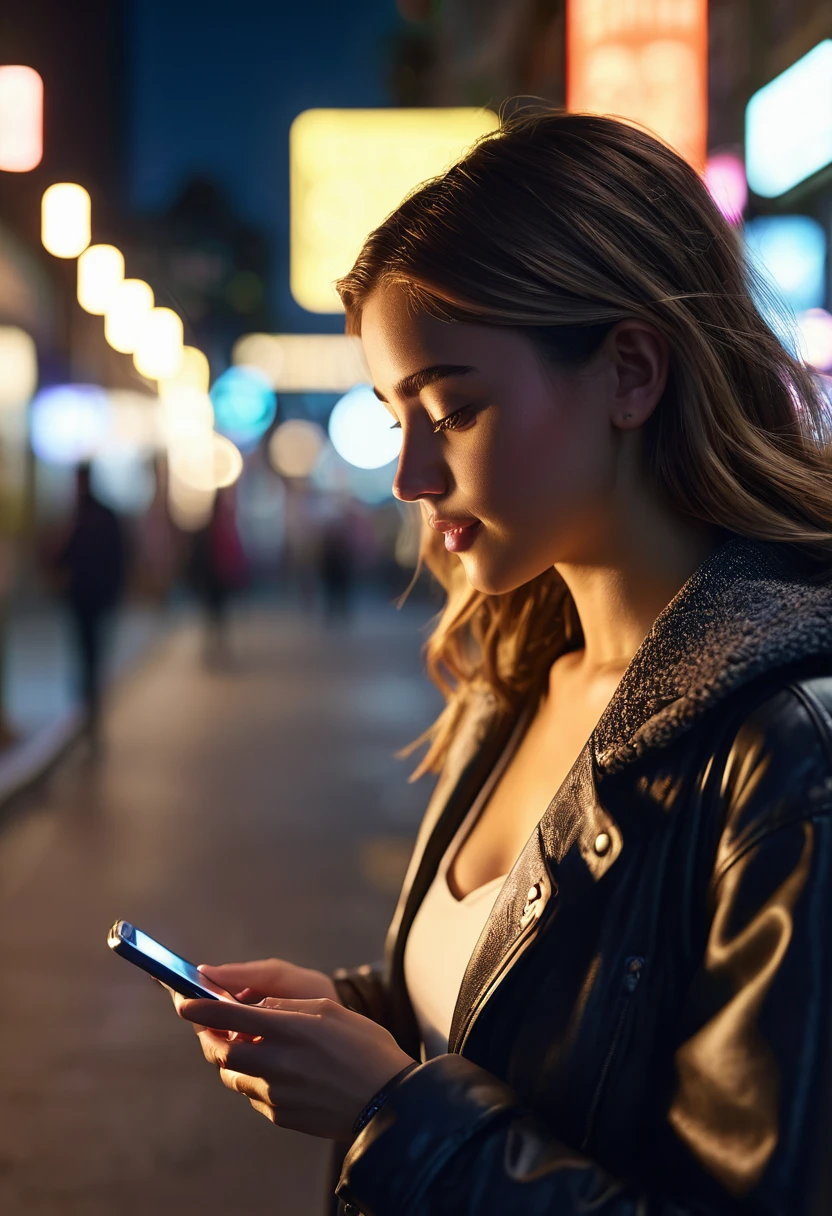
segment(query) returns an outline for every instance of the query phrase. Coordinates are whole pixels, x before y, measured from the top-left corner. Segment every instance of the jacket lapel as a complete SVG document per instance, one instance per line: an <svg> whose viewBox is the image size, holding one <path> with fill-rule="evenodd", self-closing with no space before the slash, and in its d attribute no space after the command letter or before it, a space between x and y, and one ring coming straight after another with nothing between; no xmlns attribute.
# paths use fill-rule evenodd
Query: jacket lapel
<svg viewBox="0 0 832 1216"><path fill-rule="evenodd" d="M735 536L714 550L659 616L626 671L608 707L526 845L500 893L463 977L450 1034L450 1050L463 1050L466 1026L505 976L522 943L535 927L524 923L524 911L535 884L542 884L544 904L557 894L557 865L576 845L588 881L595 883L615 862L622 848L621 830L599 802L596 781L624 770L649 751L667 746L740 687L762 675L816 656L832 655L832 587L803 578L780 547ZM595 844L603 834L610 840L601 853Z"/></svg>

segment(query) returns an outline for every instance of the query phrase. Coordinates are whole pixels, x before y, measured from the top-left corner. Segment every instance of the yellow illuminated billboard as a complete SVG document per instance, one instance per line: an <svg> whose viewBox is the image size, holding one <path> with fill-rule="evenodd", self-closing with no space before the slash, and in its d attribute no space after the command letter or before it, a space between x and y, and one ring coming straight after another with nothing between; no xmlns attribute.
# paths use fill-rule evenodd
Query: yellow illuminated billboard
<svg viewBox="0 0 832 1216"><path fill-rule="evenodd" d="M476 139L497 127L498 119L492 111L469 108L418 108L410 109L318 109L305 111L295 119L290 130L291 290L296 301L309 312L334 313L343 311L332 282L349 270L366 236L420 183L442 172L461 156Z"/></svg>

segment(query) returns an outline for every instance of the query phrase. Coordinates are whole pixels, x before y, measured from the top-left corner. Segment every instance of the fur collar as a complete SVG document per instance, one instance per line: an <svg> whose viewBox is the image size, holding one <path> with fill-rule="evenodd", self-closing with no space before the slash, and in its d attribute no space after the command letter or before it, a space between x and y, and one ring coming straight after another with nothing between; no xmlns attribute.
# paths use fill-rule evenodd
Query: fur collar
<svg viewBox="0 0 832 1216"><path fill-rule="evenodd" d="M600 773L615 774L649 750L666 746L737 689L757 677L815 656L832 655L832 584L813 583L795 566L784 546L733 536L714 549L660 614L627 669L613 697L593 732L594 757Z"/></svg>

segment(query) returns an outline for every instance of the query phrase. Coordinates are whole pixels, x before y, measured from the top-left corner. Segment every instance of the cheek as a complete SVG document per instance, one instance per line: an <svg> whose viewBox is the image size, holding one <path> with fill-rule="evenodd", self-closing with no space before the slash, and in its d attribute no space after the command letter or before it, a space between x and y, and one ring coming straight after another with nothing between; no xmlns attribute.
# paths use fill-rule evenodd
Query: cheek
<svg viewBox="0 0 832 1216"><path fill-rule="evenodd" d="M547 401L534 408L518 409L513 415L507 411L490 434L479 466L470 475L477 477L484 497L495 516L510 522L532 513L539 519L551 514L559 516L581 506L602 492L608 473L604 437L593 433L588 412Z"/></svg>

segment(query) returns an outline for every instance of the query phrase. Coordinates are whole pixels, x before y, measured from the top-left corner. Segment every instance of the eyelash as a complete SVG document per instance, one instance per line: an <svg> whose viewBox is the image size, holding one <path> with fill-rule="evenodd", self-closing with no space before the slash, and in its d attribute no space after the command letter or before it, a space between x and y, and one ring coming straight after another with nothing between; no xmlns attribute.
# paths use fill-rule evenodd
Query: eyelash
<svg viewBox="0 0 832 1216"><path fill-rule="evenodd" d="M464 414L465 415L474 407L467 405L454 411L450 414L433 424L433 433L437 434L458 429L458 424ZM391 425L391 429L401 429L401 423L395 422Z"/></svg>

